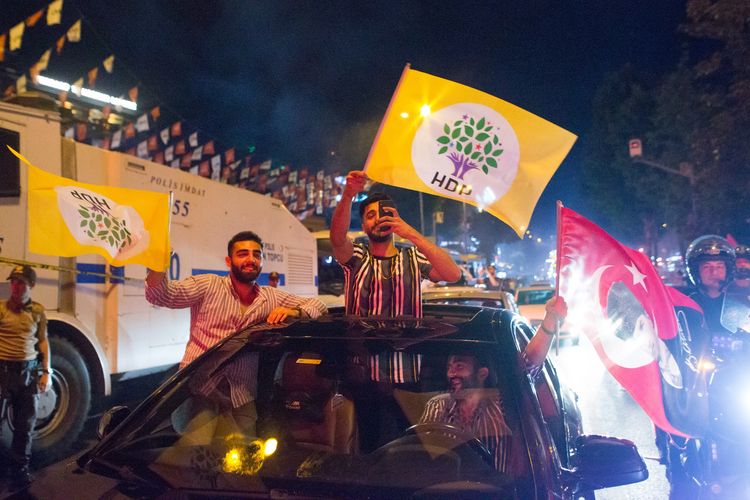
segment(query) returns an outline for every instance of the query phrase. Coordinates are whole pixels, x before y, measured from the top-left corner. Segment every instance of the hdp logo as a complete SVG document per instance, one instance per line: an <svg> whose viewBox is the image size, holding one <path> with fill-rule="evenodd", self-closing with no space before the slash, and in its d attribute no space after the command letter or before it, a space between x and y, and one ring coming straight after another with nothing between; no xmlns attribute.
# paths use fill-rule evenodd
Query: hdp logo
<svg viewBox="0 0 750 500"><path fill-rule="evenodd" d="M490 205L508 191L517 173L520 154L518 140L513 129L505 118L496 111L483 105L471 103L460 103L435 111L425 119L416 133L412 145L412 159L418 175L430 188L443 194L458 199L471 197L481 206Z"/></svg>

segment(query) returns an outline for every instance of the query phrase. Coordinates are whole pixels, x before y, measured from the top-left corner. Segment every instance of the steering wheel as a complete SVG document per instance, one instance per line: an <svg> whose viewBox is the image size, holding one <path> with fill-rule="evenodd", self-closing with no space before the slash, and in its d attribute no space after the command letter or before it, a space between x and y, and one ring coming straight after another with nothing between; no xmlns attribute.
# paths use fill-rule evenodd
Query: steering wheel
<svg viewBox="0 0 750 500"><path fill-rule="evenodd" d="M455 442L460 443L464 443L484 460L489 465L494 468L494 458L492 454L482 442L471 433L451 424L439 422L425 422L413 425L405 430L401 437L418 434L423 435L436 434L450 438Z"/></svg>

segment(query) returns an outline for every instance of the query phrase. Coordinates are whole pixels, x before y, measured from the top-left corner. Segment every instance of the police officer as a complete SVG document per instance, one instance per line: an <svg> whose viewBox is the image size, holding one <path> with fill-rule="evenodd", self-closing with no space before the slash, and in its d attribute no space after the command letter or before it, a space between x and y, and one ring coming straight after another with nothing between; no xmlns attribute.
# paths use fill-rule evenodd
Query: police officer
<svg viewBox="0 0 750 500"><path fill-rule="evenodd" d="M11 293L9 299L0 301L0 389L2 393L2 408L5 413L8 402L13 408L13 436L11 448L11 467L8 471L11 487L16 488L25 487L30 483L29 464L31 455L32 433L36 419L38 393L49 390L51 386L50 352L47 336L47 322L43 306L31 300L31 291L36 282L36 273L30 266L16 266L9 275Z"/></svg>
<svg viewBox="0 0 750 500"><path fill-rule="evenodd" d="M697 289L689 296L700 305L703 310L707 326L711 332L725 334L729 332L721 325L722 310L724 305L727 285L732 282L735 266L735 251L728 241L718 235L704 235L693 241L688 247L686 254L686 261L689 279Z"/></svg>
<svg viewBox="0 0 750 500"><path fill-rule="evenodd" d="M730 293L750 295L750 247L746 245L738 245L735 249L736 258L734 280L727 288L727 292Z"/></svg>

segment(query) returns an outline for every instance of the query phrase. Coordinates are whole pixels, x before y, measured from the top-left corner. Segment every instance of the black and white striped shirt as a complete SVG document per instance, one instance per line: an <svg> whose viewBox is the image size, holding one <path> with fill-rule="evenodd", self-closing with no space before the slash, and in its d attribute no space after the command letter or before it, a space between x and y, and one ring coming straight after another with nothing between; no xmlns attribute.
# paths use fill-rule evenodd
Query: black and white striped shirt
<svg viewBox="0 0 750 500"><path fill-rule="evenodd" d="M345 277L345 291L346 314L364 316L383 316L394 317L406 315L418 317L422 317L421 292L421 279L428 279L432 266L425 256L414 247L400 248L397 254L391 257L377 257L372 255L367 247L361 244L354 244L353 254L349 261L342 265Z"/></svg>

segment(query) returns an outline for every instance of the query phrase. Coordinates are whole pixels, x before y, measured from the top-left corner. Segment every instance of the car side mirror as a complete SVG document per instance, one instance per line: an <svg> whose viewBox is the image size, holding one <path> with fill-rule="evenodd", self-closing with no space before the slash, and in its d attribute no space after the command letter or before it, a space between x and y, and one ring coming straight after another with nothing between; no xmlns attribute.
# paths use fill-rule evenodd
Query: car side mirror
<svg viewBox="0 0 750 500"><path fill-rule="evenodd" d="M97 435L100 440L102 439L112 431L130 415L131 411L127 406L115 406L104 413L100 419L97 428Z"/></svg>
<svg viewBox="0 0 750 500"><path fill-rule="evenodd" d="M640 482L646 480L649 475L647 467L633 442L628 440L596 435L583 435L576 439L576 465L571 472L571 479L575 484L573 488L575 492L589 491Z"/></svg>

